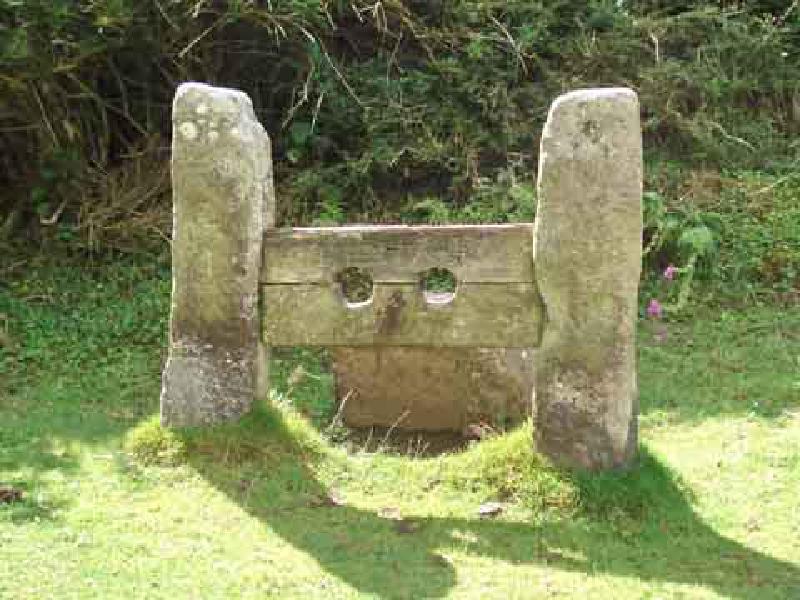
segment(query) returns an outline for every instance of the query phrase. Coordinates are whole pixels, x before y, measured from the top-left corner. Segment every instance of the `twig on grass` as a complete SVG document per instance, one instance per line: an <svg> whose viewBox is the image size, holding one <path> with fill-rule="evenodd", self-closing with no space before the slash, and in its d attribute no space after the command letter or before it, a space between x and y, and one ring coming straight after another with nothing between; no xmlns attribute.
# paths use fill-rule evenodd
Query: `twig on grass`
<svg viewBox="0 0 800 600"><path fill-rule="evenodd" d="M388 430L383 439L376 450L376 453L381 453L384 451L390 437L394 430L401 422L407 418L410 413L409 409L405 409L403 413L395 420Z"/></svg>
<svg viewBox="0 0 800 600"><path fill-rule="evenodd" d="M342 417L343 411L348 401L355 391L354 389L350 389L345 395L340 404L336 413L332 419L327 429L329 431L336 427L342 426Z"/></svg>

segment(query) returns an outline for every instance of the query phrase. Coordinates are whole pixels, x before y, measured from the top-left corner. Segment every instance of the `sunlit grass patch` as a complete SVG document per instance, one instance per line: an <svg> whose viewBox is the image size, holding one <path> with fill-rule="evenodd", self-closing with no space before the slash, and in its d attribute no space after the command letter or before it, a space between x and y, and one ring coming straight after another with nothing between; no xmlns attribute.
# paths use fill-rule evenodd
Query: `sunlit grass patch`
<svg viewBox="0 0 800 600"><path fill-rule="evenodd" d="M800 399L795 392L800 344L793 314L771 307L728 313L697 311L693 319L669 321L667 340L657 341L642 327L639 364L642 410L642 445L637 465L625 472L591 475L555 469L533 451L531 423L437 455L402 450L388 442L369 447L335 425L335 401L323 353L302 349L274 354L271 399L239 421L207 428L167 430L157 422L159 383L169 287L156 271L118 268L115 283L67 270L0 291L0 302L16 344L0 356L4 376L0 390L0 482L22 490L23 501L0 505L0 595L11 597L79 597L476 598L599 597L792 598L800 588L800 533L794 518L800 475ZM45 290L47 300L25 300Z"/></svg>

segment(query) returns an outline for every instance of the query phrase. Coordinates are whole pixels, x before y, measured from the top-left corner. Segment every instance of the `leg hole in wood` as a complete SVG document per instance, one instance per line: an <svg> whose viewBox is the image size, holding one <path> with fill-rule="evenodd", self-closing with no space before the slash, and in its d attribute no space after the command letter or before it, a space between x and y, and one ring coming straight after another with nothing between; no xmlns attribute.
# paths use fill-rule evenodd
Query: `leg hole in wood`
<svg viewBox="0 0 800 600"><path fill-rule="evenodd" d="M455 297L457 288L455 275L449 270L444 268L435 267L424 271L421 275L421 285L425 301L429 304L441 305L451 303Z"/></svg>
<svg viewBox="0 0 800 600"><path fill-rule="evenodd" d="M348 267L337 273L336 280L339 284L342 297L347 308L359 308L371 304L373 297L373 281L371 276L365 271L356 267Z"/></svg>

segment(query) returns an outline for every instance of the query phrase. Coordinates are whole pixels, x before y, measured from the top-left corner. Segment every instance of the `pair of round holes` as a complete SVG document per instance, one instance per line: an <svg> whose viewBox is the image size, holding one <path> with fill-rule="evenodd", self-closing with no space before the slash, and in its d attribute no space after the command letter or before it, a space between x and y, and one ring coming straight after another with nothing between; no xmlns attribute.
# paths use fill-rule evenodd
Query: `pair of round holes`
<svg viewBox="0 0 800 600"><path fill-rule="evenodd" d="M374 288L372 277L365 271L356 267L349 267L342 270L337 276L337 280L346 305L351 308L359 307L367 305L371 302ZM420 273L420 285L425 301L429 304L448 304L454 299L456 290L456 279L452 272L444 268L435 267Z"/></svg>

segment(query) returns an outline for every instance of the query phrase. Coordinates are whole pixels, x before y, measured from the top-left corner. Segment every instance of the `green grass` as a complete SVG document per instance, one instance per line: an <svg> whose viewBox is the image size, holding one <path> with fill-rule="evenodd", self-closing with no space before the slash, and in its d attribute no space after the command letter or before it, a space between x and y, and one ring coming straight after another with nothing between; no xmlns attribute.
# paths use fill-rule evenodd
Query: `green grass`
<svg viewBox="0 0 800 600"><path fill-rule="evenodd" d="M320 353L300 349L273 357L273 400L238 423L204 430L164 432L156 418L169 289L168 274L160 262L129 262L90 270L29 264L0 287L0 483L24 490L23 501L0 506L0 597L17 598L411 598L434 597L473 598L800 598L800 315L771 307L697 314L690 320L667 323L667 341L656 343L651 324L642 323L640 350L642 448L640 464L628 473L590 477L554 470L532 452L530 425L471 446L462 452L425 458L368 451L331 442L341 433L330 429L331 382ZM476 510L485 501L501 501L505 510L496 518L480 519Z"/></svg>

